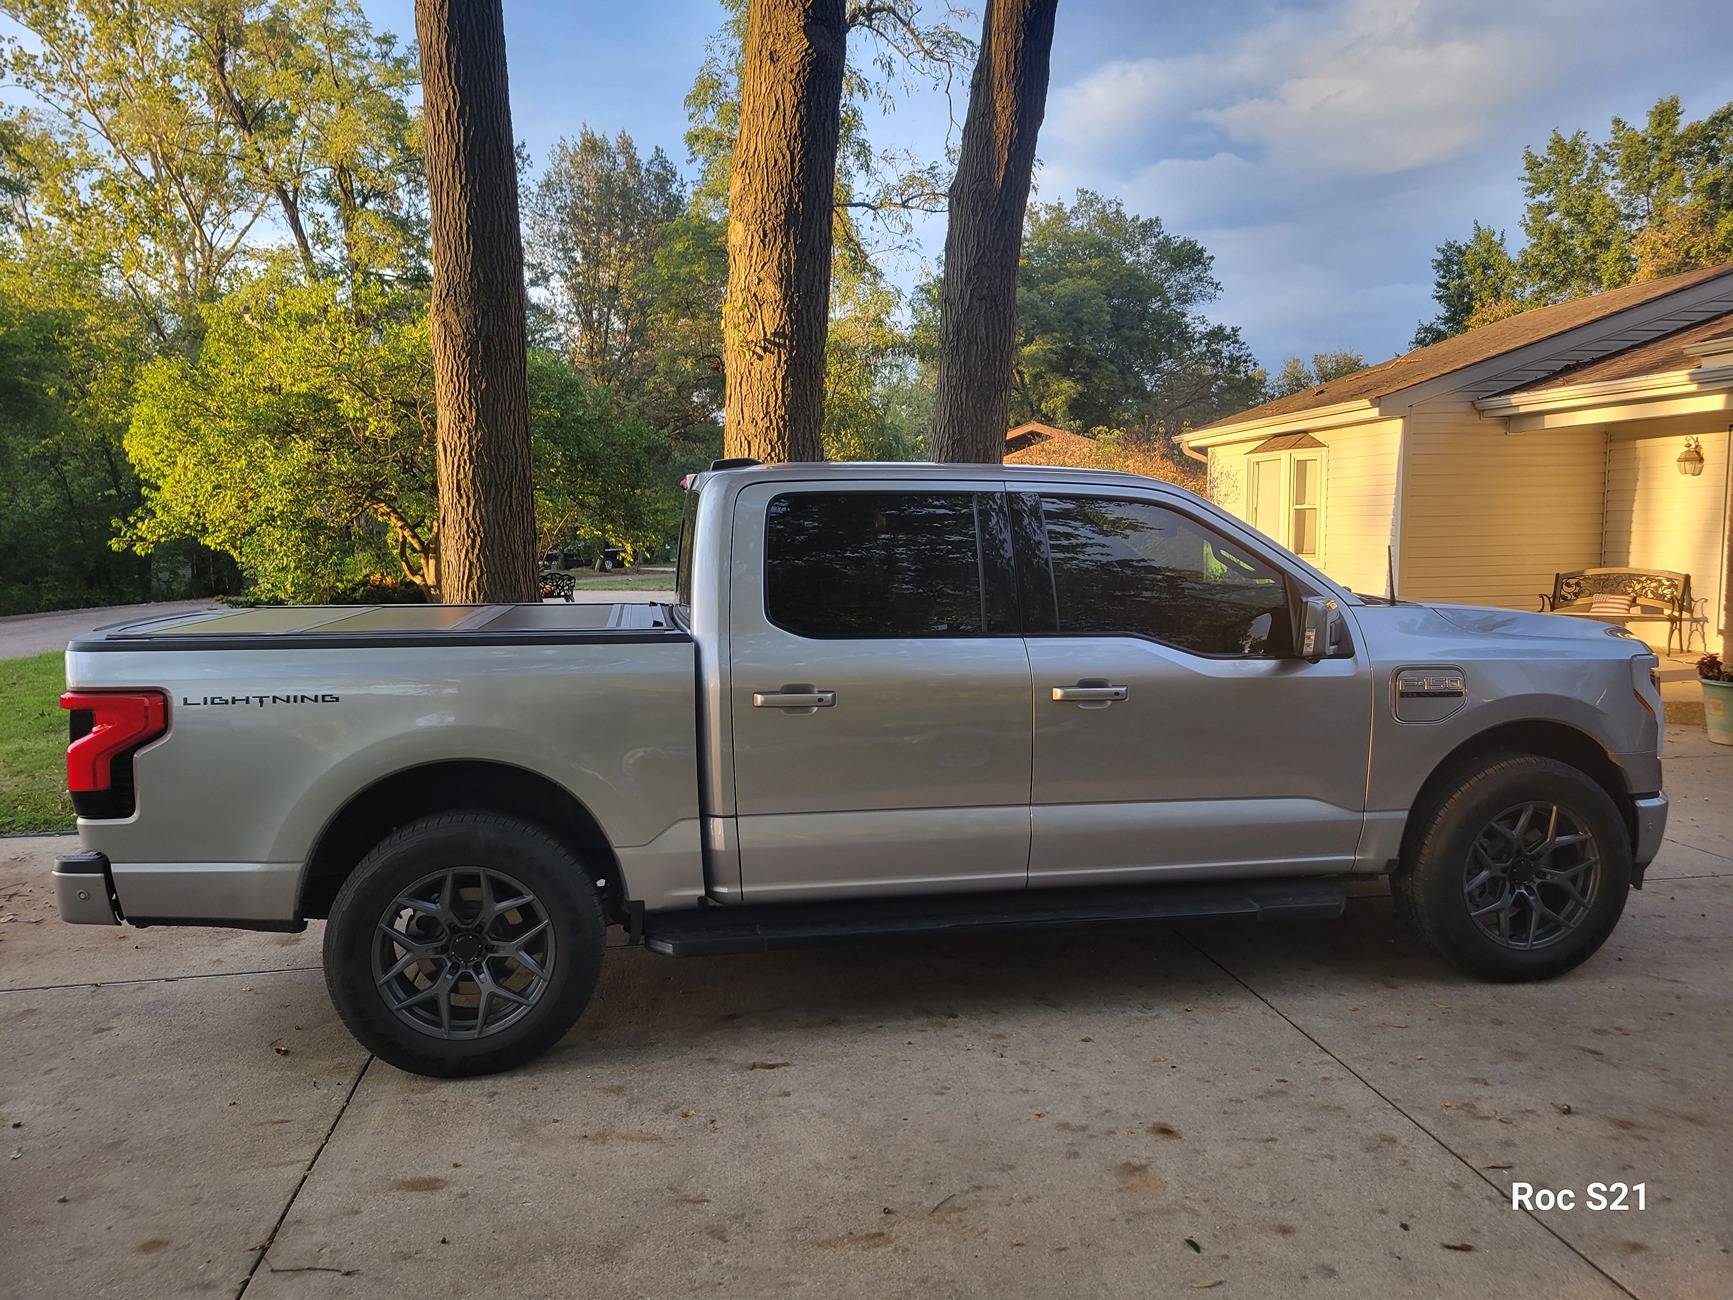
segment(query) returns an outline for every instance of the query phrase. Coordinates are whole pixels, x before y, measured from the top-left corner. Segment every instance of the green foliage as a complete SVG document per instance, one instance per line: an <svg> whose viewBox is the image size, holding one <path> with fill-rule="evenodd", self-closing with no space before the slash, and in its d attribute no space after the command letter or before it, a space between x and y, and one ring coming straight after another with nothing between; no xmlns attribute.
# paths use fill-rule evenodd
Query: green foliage
<svg viewBox="0 0 1733 1300"><path fill-rule="evenodd" d="M145 506L126 528L125 540L143 550L185 535L234 557L265 599L316 600L384 571L425 585L435 547L434 415L425 310L365 284L349 295L331 281L301 282L282 264L202 309L202 342L195 354L168 353L151 362L140 377L126 446L145 483Z"/></svg>
<svg viewBox="0 0 1733 1300"><path fill-rule="evenodd" d="M11 78L46 106L46 115L32 119L35 170L33 204L38 237L76 249L121 285L159 343L169 343L198 316L196 308L236 277L273 221L288 233L307 274L422 276L423 239L418 128L406 101L415 84L415 62L391 37L373 32L355 0L240 0L191 6L176 0L4 0L4 10L34 39L6 41L5 59Z"/></svg>
<svg viewBox="0 0 1733 1300"><path fill-rule="evenodd" d="M1519 301L1523 286L1516 262L1507 249L1503 232L1476 223L1468 241L1445 240L1432 260L1434 275L1434 300L1440 305L1437 317L1417 327L1411 347L1426 346L1462 332L1474 325L1477 311L1484 313L1491 305Z"/></svg>
<svg viewBox="0 0 1733 1300"><path fill-rule="evenodd" d="M138 343L124 314L96 309L73 277L56 277L48 267L38 278L9 263L0 270L0 612L15 612L148 598L152 571L138 557L116 554L109 546L113 522L135 508L139 500L136 476L120 445Z"/></svg>
<svg viewBox="0 0 1733 1300"><path fill-rule="evenodd" d="M1270 382L1266 395L1269 400L1292 395L1356 372L1365 368L1366 362L1360 354L1349 352L1324 352L1315 354L1309 364L1300 356L1292 356L1285 359L1276 377Z"/></svg>
<svg viewBox="0 0 1733 1300"><path fill-rule="evenodd" d="M1122 430L1142 441L1162 439L1260 400L1265 379L1237 329L1209 322L1201 312L1220 292L1211 257L1198 241L1169 234L1158 219L1129 214L1120 202L1084 190L1069 206L1062 202L1033 206L1028 216L1018 280L1019 326L1012 404L1013 421L1036 419L1082 432L1099 427ZM934 312L930 292L924 310Z"/></svg>
<svg viewBox="0 0 1733 1300"><path fill-rule="evenodd" d="M1607 138L1596 141L1586 131L1553 132L1542 150L1525 149L1523 160L1523 246L1514 256L1506 249L1503 235L1477 223L1468 241L1445 240L1433 260L1438 316L1417 328L1413 345L1423 346L1529 307L1561 301L1733 259L1733 103L1697 121L1685 121L1677 96L1658 100L1640 126L1613 117Z"/></svg>
<svg viewBox="0 0 1733 1300"><path fill-rule="evenodd" d="M66 714L59 708L58 699L65 686L64 654L57 651L22 659L0 660L0 834L37 833L73 830L74 816L65 789Z"/></svg>
<svg viewBox="0 0 1733 1300"><path fill-rule="evenodd" d="M328 280L304 283L289 266L281 264L205 308L197 354L159 356L141 375L126 445L145 482L145 505L126 530L125 540L145 550L176 537L191 537L236 558L261 600L322 601L381 592L379 574L418 589L436 584L438 539L434 458L435 424L425 299L367 283L350 292ZM659 472L662 441L638 420L617 416L607 396L548 351L531 355L531 430L542 543L590 537L647 550L671 525L671 479Z"/></svg>

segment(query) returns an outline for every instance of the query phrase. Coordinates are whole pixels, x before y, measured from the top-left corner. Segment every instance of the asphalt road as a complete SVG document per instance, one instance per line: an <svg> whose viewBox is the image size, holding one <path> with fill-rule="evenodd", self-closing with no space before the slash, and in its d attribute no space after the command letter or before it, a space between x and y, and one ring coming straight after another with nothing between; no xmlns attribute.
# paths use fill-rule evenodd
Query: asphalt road
<svg viewBox="0 0 1733 1300"><path fill-rule="evenodd" d="M1604 952L1564 980L1535 985L1477 985L1444 968L1392 924L1386 898L1356 898L1345 921L1283 926L1232 924L954 939L679 961L615 948L589 1013L550 1057L507 1077L443 1083L398 1073L355 1047L328 1006L318 966L320 935L66 927L53 920L45 870L58 840L0 842L0 1295L282 1297L1148 1295L1695 1298L1733 1295L1733 1174L1727 1117L1733 1066L1733 810L1733 752L1672 727L1667 772L1676 808L1665 849ZM1586 1196L1590 1183L1645 1183L1645 1210L1526 1212L1509 1206L1516 1180Z"/></svg>
<svg viewBox="0 0 1733 1300"><path fill-rule="evenodd" d="M65 648L67 642L96 628L127 620L216 607L211 600L194 600L96 608L0 617L0 659L25 657Z"/></svg>

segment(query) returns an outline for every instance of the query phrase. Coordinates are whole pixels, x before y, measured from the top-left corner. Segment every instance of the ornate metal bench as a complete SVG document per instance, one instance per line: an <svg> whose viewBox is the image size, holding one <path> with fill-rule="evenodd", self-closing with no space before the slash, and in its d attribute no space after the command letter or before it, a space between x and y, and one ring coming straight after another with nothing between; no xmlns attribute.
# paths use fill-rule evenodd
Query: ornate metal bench
<svg viewBox="0 0 1733 1300"><path fill-rule="evenodd" d="M1694 611L1690 575L1674 571L1628 567L1600 567L1557 573L1551 595L1541 594L1541 611L1614 623L1667 621L1669 652L1676 637L1683 651ZM1623 609L1608 606L1617 604L1604 598L1624 598L1629 602ZM1593 608L1600 597L1601 608Z"/></svg>
<svg viewBox="0 0 1733 1300"><path fill-rule="evenodd" d="M569 603L574 601L575 579L573 574L551 570L543 570L539 576L540 592L543 599L558 597Z"/></svg>

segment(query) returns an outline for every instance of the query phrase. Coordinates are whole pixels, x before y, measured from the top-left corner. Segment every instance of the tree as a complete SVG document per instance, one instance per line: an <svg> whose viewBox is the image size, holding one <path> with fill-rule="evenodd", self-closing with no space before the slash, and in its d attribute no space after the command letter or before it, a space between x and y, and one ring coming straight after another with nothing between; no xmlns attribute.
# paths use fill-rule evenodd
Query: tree
<svg viewBox="0 0 1733 1300"><path fill-rule="evenodd" d="M1202 310L1221 293L1209 253L1195 240L1167 233L1159 219L1129 214L1119 201L1080 190L1073 200L1030 208L1017 281L1019 307L1010 412L1012 421L1039 420L1082 432L1098 429L1122 430L1134 443L1157 444L1177 432L1262 400L1265 377L1236 328L1209 322ZM936 338L933 285L917 307L917 337Z"/></svg>
<svg viewBox="0 0 1733 1300"><path fill-rule="evenodd" d="M726 389L725 454L774 461L822 459L824 355L831 276L832 211L846 32L843 0L751 0L745 45L738 134L729 188L728 285L722 314Z"/></svg>
<svg viewBox="0 0 1733 1300"><path fill-rule="evenodd" d="M878 266L883 256L910 247L915 214L944 210L943 162L873 145L867 128L872 115L892 112L902 95L917 83L948 90L954 72L973 56L974 44L948 23L954 12L944 7L937 22L924 22L915 0L849 0L833 206L830 338L859 341L882 337L878 308L896 292ZM726 15L687 98L689 155L697 167L690 220L725 222L737 138L748 0L723 0ZM853 345L826 347L823 440L828 455L845 448L878 448L877 455L904 444L899 435L887 441L886 428L902 428L907 404L894 412L881 404L893 390L877 382L862 388L861 352ZM885 356L870 367L883 376L903 366L905 361Z"/></svg>
<svg viewBox="0 0 1733 1300"><path fill-rule="evenodd" d="M1502 304L1519 302L1524 291L1516 263L1507 250L1503 233L1475 222L1468 241L1448 240L1440 245L1432 261L1434 276L1434 299L1440 308L1435 318L1416 327L1410 347L1426 346L1465 331L1476 323L1477 313L1483 316Z"/></svg>
<svg viewBox="0 0 1733 1300"><path fill-rule="evenodd" d="M1364 369L1367 363L1360 354L1349 352L1326 352L1314 354L1310 365L1301 356L1291 356L1285 359L1276 377L1270 384L1267 395L1270 400L1296 394Z"/></svg>
<svg viewBox="0 0 1733 1300"><path fill-rule="evenodd" d="M1543 150L1524 150L1524 246L1513 256L1500 233L1476 223L1469 241L1445 240L1433 259L1438 314L1415 331L1414 346L1422 346L1525 309L1733 260L1733 103L1686 122L1677 96L1658 100L1640 126L1613 117L1607 139L1597 141L1581 130L1568 135L1554 130Z"/></svg>
<svg viewBox="0 0 1733 1300"><path fill-rule="evenodd" d="M673 225L686 213L686 194L672 165L658 148L644 161L628 133L610 140L584 126L576 139L557 142L526 206L527 259L533 283L546 289L556 343L593 384L640 385L654 366L652 331L657 289L656 258Z"/></svg>
<svg viewBox="0 0 1733 1300"><path fill-rule="evenodd" d="M421 59L433 273L430 330L438 416L439 592L450 603L536 600L534 509L528 417L525 290L501 0L415 0Z"/></svg>
<svg viewBox="0 0 1733 1300"><path fill-rule="evenodd" d="M1044 114L1057 0L988 0L956 173L951 186L941 297L932 455L938 462L1002 462L1017 325L1017 275L1037 137Z"/></svg>
<svg viewBox="0 0 1733 1300"><path fill-rule="evenodd" d="M6 70L41 106L31 120L29 224L36 244L56 243L101 266L122 290L158 346L186 344L180 330L197 316L196 306L224 290L257 245L279 237L267 227L274 211L309 276L336 269L414 276L421 270L420 165L406 99L414 84L414 66L390 36L374 33L354 0L247 0L199 5L153 0L119 6L100 0L5 0L5 10L34 39L6 41Z"/></svg>

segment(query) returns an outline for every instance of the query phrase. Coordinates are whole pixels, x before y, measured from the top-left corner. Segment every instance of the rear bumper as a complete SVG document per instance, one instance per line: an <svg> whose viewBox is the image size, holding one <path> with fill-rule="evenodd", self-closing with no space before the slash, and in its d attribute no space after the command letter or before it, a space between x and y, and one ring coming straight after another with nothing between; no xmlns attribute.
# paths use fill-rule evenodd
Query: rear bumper
<svg viewBox="0 0 1733 1300"><path fill-rule="evenodd" d="M1668 797L1663 792L1640 797L1633 800L1635 831L1632 862L1639 871L1650 863L1659 853L1665 830L1669 805Z"/></svg>
<svg viewBox="0 0 1733 1300"><path fill-rule="evenodd" d="M76 924L119 925L120 918L115 900L109 859L101 853L85 850L69 854L57 855L53 875L58 910L63 921Z"/></svg>

